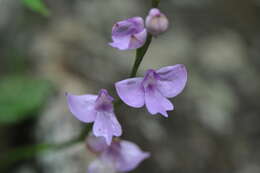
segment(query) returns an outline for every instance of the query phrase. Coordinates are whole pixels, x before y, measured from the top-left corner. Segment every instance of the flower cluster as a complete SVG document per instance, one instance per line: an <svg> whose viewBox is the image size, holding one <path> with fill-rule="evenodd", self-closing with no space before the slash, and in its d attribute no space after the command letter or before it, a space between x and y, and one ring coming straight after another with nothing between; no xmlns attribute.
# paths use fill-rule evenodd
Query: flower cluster
<svg viewBox="0 0 260 173"><path fill-rule="evenodd" d="M154 8L150 10L149 14L146 18L145 22L146 26L145 28L144 21L141 17L135 17L127 19L123 21L120 21L115 24L112 29L112 38L113 42L109 43L109 45L120 50L128 50L135 49L139 48L143 46L146 40L147 36L147 31L153 35L156 36L166 31L168 27L168 21L167 17L156 8Z"/></svg>
<svg viewBox="0 0 260 173"><path fill-rule="evenodd" d="M92 162L89 167L88 172L92 173L111 172L127 172L136 168L140 162L149 157L150 154L141 150L137 145L131 142L112 137L120 137L122 134L122 128L115 115L113 103L114 98L110 95L106 89L101 89L97 95L85 94L87 95L78 95L66 94L69 108L72 114L79 120L85 123L94 123L92 133L87 140L88 148L93 152L98 154L98 159ZM174 110L174 106L168 99L176 96L181 93L185 86L187 81L187 72L185 66L181 64L171 66L163 67L157 70L151 69L147 70L144 77L135 77L116 82L115 88L120 99L127 105L135 108L139 108L145 105L149 113L153 115L158 113L168 118L168 111ZM110 46L123 50L136 49L142 47L146 41L148 33L155 36L165 32L168 27L168 21L165 15L158 9L151 9L147 17L144 26L144 20L140 17L135 17L122 21L116 23L112 29L112 38L113 42L109 43Z"/></svg>

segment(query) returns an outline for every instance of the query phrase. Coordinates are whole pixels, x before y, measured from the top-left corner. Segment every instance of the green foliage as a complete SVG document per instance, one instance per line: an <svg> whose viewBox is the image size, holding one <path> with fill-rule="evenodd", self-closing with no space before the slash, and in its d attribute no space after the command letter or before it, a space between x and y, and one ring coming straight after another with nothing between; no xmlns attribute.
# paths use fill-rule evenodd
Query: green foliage
<svg viewBox="0 0 260 173"><path fill-rule="evenodd" d="M50 12L46 6L42 1L43 0L22 0L23 4L27 7L34 11L39 13L46 17L50 15Z"/></svg>
<svg viewBox="0 0 260 173"><path fill-rule="evenodd" d="M32 116L36 116L39 109L50 94L52 90L51 84L45 80L37 79L27 76L8 76L0 79L0 123L14 123L23 120Z"/></svg>

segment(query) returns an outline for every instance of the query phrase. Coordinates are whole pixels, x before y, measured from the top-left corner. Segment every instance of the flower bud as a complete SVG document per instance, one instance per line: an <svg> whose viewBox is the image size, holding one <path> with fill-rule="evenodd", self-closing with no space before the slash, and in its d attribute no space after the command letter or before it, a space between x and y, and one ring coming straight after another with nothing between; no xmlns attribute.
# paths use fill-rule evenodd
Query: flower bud
<svg viewBox="0 0 260 173"><path fill-rule="evenodd" d="M149 32L153 35L156 36L166 31L168 27L168 20L166 16L162 13L161 13L159 9L155 8L154 8L152 9L151 9L147 17L146 18L146 27L148 31Z"/></svg>

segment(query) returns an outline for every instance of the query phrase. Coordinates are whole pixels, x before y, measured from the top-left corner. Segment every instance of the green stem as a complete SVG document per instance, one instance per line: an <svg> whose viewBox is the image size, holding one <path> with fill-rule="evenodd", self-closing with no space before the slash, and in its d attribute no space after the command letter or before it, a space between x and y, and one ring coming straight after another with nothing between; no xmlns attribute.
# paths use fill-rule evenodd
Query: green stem
<svg viewBox="0 0 260 173"><path fill-rule="evenodd" d="M160 0L152 0L152 6L153 8L157 8L159 6Z"/></svg>
<svg viewBox="0 0 260 173"><path fill-rule="evenodd" d="M138 49L137 48L135 61L130 75L130 78L135 77L139 68L140 65L144 57L144 56L146 53L152 40L152 35L150 34L148 34L147 39L145 43L141 48ZM152 6L153 8L157 8L159 6L160 0L152 0Z"/></svg>
<svg viewBox="0 0 260 173"><path fill-rule="evenodd" d="M152 35L150 34L148 34L147 39L145 43L141 48L137 49L136 54L135 62L132 69L130 77L131 78L136 76L138 70L141 63L143 59L145 54L147 51L152 40Z"/></svg>

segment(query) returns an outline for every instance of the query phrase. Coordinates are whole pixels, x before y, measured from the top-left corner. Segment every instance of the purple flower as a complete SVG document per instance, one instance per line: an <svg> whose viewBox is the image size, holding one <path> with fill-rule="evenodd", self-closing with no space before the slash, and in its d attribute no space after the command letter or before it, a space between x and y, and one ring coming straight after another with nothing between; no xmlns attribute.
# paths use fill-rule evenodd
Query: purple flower
<svg viewBox="0 0 260 173"><path fill-rule="evenodd" d="M134 17L123 21L118 22L113 26L112 31L112 38L113 42L109 43L109 45L120 50L128 50L140 48L145 43L147 35L147 32L145 28L144 27L144 22L142 18L140 17Z"/></svg>
<svg viewBox="0 0 260 173"><path fill-rule="evenodd" d="M103 137L97 137L92 134L90 134L87 138L87 146L89 150L95 153L99 153L105 151L108 147L109 146L106 142L105 138Z"/></svg>
<svg viewBox="0 0 260 173"><path fill-rule="evenodd" d="M98 157L98 162L97 160L91 163L89 167L89 172L101 173L95 170L97 170L104 167L114 167L114 170L121 172L127 172L132 170L136 168L142 161L150 156L150 154L146 152L144 152L135 144L129 141L123 140L114 140L111 145L102 151ZM92 138L91 140L96 140Z"/></svg>
<svg viewBox="0 0 260 173"><path fill-rule="evenodd" d="M101 89L99 93L99 95L83 95L79 96L68 94L67 95L68 105L70 110L75 117L79 120L83 122L88 123L94 122L93 130L93 134L96 136L103 136L106 140L107 144L110 145L112 140L113 135L114 136L121 136L122 132L121 126L118 121L114 113L112 101L113 101L113 98L108 94L107 90L103 89Z"/></svg>
<svg viewBox="0 0 260 173"><path fill-rule="evenodd" d="M168 20L166 16L162 13L161 13L159 9L155 8L154 8L152 9L151 9L147 17L145 22L147 30L152 34L156 36L164 32L168 29Z"/></svg>
<svg viewBox="0 0 260 173"><path fill-rule="evenodd" d="M120 81L115 84L117 92L120 98L128 105L137 108L141 107L145 104L149 112L152 114L160 113L166 117L168 117L167 111L174 109L173 104L166 98L171 98L176 96L181 93L185 86L187 81L187 72L185 66L180 64L176 64L178 65L164 67L158 70L147 70L146 74L144 78L136 77L138 78L132 78Z"/></svg>

